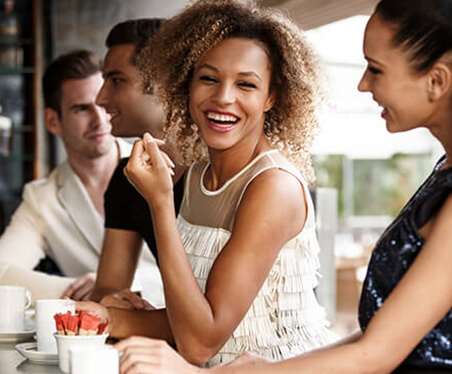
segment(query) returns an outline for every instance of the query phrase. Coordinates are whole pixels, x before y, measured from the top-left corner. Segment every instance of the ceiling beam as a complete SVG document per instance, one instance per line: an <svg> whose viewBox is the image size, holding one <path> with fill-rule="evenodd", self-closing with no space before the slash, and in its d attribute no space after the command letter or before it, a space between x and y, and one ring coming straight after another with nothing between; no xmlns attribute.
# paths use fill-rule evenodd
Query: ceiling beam
<svg viewBox="0 0 452 374"><path fill-rule="evenodd" d="M343 19L357 15L370 15L379 0L261 0L261 3L266 6L276 7L286 13L300 26L304 29L309 29L314 28Z"/></svg>

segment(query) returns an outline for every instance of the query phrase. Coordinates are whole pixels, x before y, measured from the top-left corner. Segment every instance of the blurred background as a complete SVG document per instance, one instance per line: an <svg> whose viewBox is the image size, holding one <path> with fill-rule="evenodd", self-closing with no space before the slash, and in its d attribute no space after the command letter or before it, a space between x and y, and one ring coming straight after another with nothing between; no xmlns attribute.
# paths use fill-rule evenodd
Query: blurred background
<svg viewBox="0 0 452 374"><path fill-rule="evenodd" d="M365 69L365 61L362 55L362 40L365 24L377 1L373 0L261 0L262 5L275 7L289 15L306 33L307 37L321 56L325 67L330 104L320 112L321 130L314 145L313 155L317 178L313 193L316 206L319 238L322 248L322 277L318 294L338 332L345 333L356 328L356 313L360 289L370 252L379 235L430 171L440 152L437 142L423 129L401 134L388 134L380 114L381 110L371 99L371 95L357 92L357 85ZM105 52L104 42L108 32L113 25L126 19L148 17L171 17L188 3L183 0L0 0L0 233L4 228L20 199L23 184L33 179L45 176L65 155L59 141L45 131L42 116L41 76L46 64L54 57L75 48L92 49L101 59Z"/></svg>

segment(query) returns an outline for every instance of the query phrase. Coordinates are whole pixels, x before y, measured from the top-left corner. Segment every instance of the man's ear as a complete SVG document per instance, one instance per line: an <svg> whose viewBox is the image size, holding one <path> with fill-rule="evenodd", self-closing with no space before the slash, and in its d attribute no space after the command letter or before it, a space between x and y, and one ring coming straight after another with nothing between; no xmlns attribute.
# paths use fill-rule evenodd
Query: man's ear
<svg viewBox="0 0 452 374"><path fill-rule="evenodd" d="M44 117L47 129L53 134L58 136L61 132L60 120L59 115L54 109L50 108L45 108L44 111Z"/></svg>
<svg viewBox="0 0 452 374"><path fill-rule="evenodd" d="M269 112L267 111L271 110L275 103L276 99L276 95L275 90L271 90L269 93L269 94L264 107L264 112Z"/></svg>
<svg viewBox="0 0 452 374"><path fill-rule="evenodd" d="M427 88L428 92L428 97L430 101L434 101L440 99L446 95L449 97L452 90L452 72L450 68L446 63L440 61L435 63L428 74Z"/></svg>

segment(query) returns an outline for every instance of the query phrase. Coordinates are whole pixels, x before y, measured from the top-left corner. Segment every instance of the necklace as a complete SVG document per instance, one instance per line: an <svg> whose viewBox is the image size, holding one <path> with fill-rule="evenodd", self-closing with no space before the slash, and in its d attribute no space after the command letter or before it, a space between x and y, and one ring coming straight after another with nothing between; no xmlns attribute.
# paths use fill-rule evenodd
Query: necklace
<svg viewBox="0 0 452 374"><path fill-rule="evenodd" d="M443 170L443 166L447 163L447 158L445 155L444 159L440 160L436 166L435 167L435 171L439 171Z"/></svg>

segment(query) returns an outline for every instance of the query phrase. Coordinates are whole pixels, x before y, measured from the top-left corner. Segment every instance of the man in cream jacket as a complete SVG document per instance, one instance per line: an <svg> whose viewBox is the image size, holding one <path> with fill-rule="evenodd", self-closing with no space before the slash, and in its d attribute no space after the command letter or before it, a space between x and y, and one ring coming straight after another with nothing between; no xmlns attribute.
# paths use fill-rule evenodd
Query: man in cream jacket
<svg viewBox="0 0 452 374"><path fill-rule="evenodd" d="M68 297L78 300L89 299L95 280L95 273L101 252L104 233L104 193L120 158L127 156L131 150L131 145L112 136L109 115L94 102L103 82L99 63L92 52L81 50L62 55L52 62L44 73L43 83L45 107L44 116L47 127L50 132L61 137L67 154L67 160L57 167L47 178L31 182L24 186L23 200L13 216L10 224L0 238L0 285L23 285L31 291L33 299ZM58 266L64 276L49 275L33 270L44 256L50 257ZM147 250L142 252L138 272L149 275L157 271L152 255Z"/></svg>

